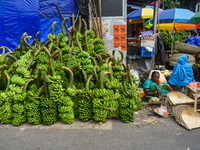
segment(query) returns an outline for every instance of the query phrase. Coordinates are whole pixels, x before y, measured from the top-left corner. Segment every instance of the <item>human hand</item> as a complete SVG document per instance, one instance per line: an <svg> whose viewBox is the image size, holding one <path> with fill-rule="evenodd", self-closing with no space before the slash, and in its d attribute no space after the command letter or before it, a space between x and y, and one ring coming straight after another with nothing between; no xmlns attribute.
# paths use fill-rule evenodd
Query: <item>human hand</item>
<svg viewBox="0 0 200 150"><path fill-rule="evenodd" d="M161 95L161 91L157 91L157 94L160 96Z"/></svg>

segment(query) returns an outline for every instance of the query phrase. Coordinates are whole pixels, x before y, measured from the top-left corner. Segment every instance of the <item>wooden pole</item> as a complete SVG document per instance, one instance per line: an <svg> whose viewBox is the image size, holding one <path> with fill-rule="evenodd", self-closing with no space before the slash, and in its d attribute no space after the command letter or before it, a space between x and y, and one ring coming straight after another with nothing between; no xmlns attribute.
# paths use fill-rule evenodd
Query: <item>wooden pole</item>
<svg viewBox="0 0 200 150"><path fill-rule="evenodd" d="M100 23L100 38L103 39L102 32L102 24L101 11L101 0L98 0L99 9L99 13Z"/></svg>
<svg viewBox="0 0 200 150"><path fill-rule="evenodd" d="M75 30L75 18L73 13L72 15L72 19L73 29L73 33Z"/></svg>

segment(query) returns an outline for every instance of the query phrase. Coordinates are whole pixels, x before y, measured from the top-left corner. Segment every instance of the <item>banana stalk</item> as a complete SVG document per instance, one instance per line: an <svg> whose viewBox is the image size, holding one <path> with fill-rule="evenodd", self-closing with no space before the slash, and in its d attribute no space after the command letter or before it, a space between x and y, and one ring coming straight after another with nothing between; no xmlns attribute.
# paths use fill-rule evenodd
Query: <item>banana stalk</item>
<svg viewBox="0 0 200 150"><path fill-rule="evenodd" d="M111 72L104 72L100 79L100 89L103 89L103 81L105 76L109 74L110 76L111 74Z"/></svg>
<svg viewBox="0 0 200 150"><path fill-rule="evenodd" d="M86 86L86 90L89 94L89 84L93 76L93 74L87 79Z"/></svg>
<svg viewBox="0 0 200 150"><path fill-rule="evenodd" d="M37 88L39 89L41 81L42 72L42 68L40 66L38 70L37 84Z"/></svg>
<svg viewBox="0 0 200 150"><path fill-rule="evenodd" d="M64 66L61 68L69 74L69 84L67 88L67 89L71 87L73 84L74 80L74 76L72 70L69 68Z"/></svg>
<svg viewBox="0 0 200 150"><path fill-rule="evenodd" d="M26 93L27 89L28 86L31 81L34 81L34 79L32 79L28 80L25 84L23 89L23 93Z"/></svg>
<svg viewBox="0 0 200 150"><path fill-rule="evenodd" d="M89 53L89 48L87 38L87 25L84 19L81 20L84 22L85 28L85 42L87 50Z"/></svg>

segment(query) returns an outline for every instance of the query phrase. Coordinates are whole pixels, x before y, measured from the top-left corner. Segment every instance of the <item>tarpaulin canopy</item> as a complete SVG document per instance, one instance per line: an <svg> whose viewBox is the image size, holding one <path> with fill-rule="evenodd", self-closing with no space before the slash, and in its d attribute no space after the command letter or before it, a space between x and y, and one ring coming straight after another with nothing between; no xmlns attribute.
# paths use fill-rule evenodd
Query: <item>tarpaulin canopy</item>
<svg viewBox="0 0 200 150"><path fill-rule="evenodd" d="M1 19L0 28L0 46L5 46L11 49L12 51L19 45L21 36L25 31L29 36L33 36L32 37L31 39L27 39L29 43L32 43L33 39L34 39L37 32L40 31L39 37L39 40L43 40L45 42L47 39L47 34L51 33L51 25L53 21L56 21L57 23L55 27L55 32L56 34L60 32L61 32L60 26L62 21L61 16L60 16L58 11L53 3L57 3L60 9L64 16L65 17L71 17L72 13L77 14L77 11L76 0L61 0L63 1L57 0L14 0L10 1L6 0L0 0L0 21ZM70 21L68 21L67 24L70 25ZM40 14L42 13L43 15Z"/></svg>

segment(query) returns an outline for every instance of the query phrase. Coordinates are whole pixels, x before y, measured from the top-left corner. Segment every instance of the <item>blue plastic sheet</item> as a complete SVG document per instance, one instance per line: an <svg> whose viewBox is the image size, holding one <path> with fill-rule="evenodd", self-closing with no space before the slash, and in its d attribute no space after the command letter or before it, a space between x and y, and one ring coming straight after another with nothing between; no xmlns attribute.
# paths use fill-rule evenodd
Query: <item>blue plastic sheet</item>
<svg viewBox="0 0 200 150"><path fill-rule="evenodd" d="M46 18L40 18L40 32L39 36L40 42L42 39L45 43L47 40L47 36L50 32L52 35L52 28L51 30L52 22L50 21ZM56 21L57 22L55 26L54 27L55 31L55 35L59 35L57 34L62 32L61 28L62 18L49 18L53 21ZM69 28L71 24L71 19L69 17L69 19L66 23ZM65 31L66 33L66 29L65 27Z"/></svg>
<svg viewBox="0 0 200 150"><path fill-rule="evenodd" d="M192 45L199 46L200 48L200 37L198 36L194 36L196 37L190 37L186 39L186 41L187 43Z"/></svg>
<svg viewBox="0 0 200 150"><path fill-rule="evenodd" d="M37 9L39 9L39 1L37 0L15 0L9 1L5 0L1 0L0 3L0 18L1 22L0 31L0 46L6 46L12 50L12 51L19 45L21 36L25 31L30 36L34 37L37 32L39 29L39 15Z"/></svg>
<svg viewBox="0 0 200 150"><path fill-rule="evenodd" d="M39 0L40 8L39 10L43 13L46 14L44 15L50 18L56 18L60 17L59 13L55 5L53 4L56 3L59 7L59 8L62 13L64 17L64 18L69 17L71 17L74 12L75 16L77 13L77 11L76 0ZM40 17L44 17L44 16L40 14Z"/></svg>
<svg viewBox="0 0 200 150"><path fill-rule="evenodd" d="M55 33L57 34L61 32L61 26L62 20L60 15L57 9L54 4L55 2L58 5L64 17L64 18L69 17L73 14L77 15L77 11L76 0L19 0L14 0L10 1L6 0L0 0L0 21L1 19L0 28L0 46L5 46L12 50L13 51L20 43L20 39L24 32L27 32L28 35L33 37L32 38L27 40L31 45L33 41L37 32L40 31L40 33L38 37L39 41L43 40L44 42L47 41L47 34L52 33L51 30L51 25L53 21L56 21L57 23L55 27ZM70 27L70 20L66 22ZM42 14L39 12L41 12L45 15L40 15ZM2 53L0 50L0 54Z"/></svg>

